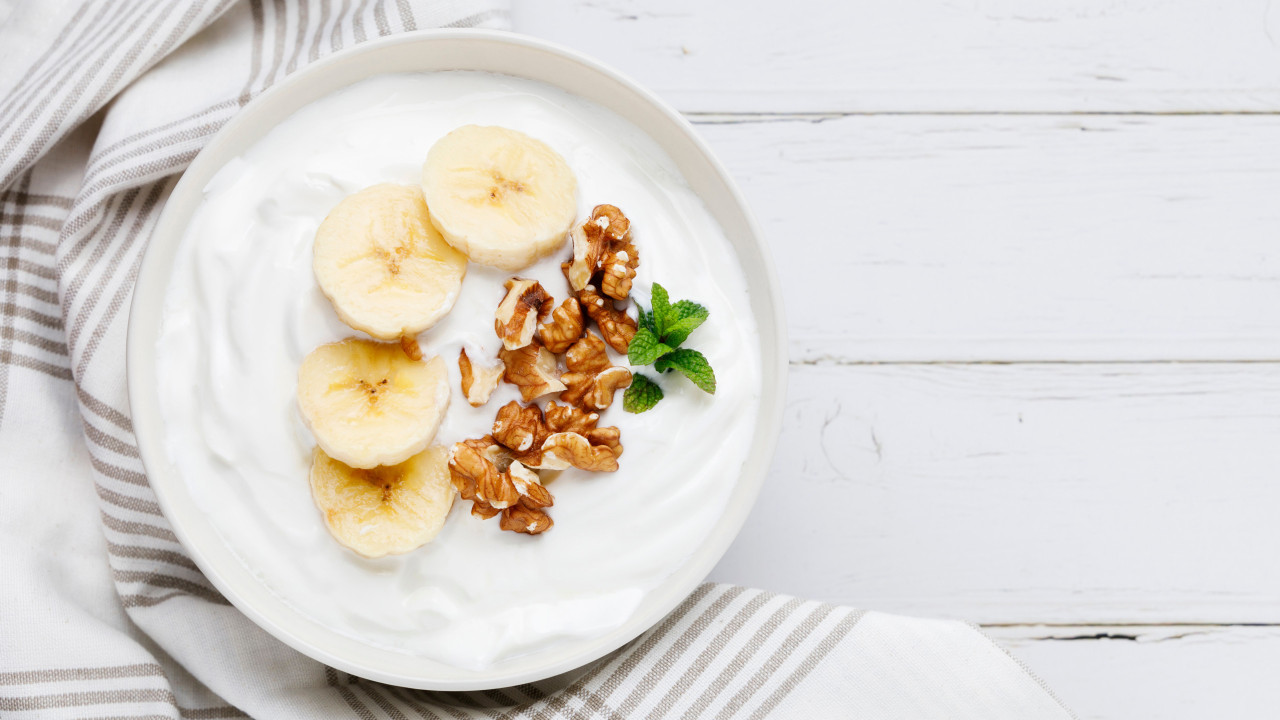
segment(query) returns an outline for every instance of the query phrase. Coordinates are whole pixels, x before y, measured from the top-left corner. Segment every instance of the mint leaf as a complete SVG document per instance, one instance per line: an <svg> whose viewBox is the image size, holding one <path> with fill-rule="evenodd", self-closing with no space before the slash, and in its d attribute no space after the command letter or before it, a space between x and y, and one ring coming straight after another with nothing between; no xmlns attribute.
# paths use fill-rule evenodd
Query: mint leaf
<svg viewBox="0 0 1280 720"><path fill-rule="evenodd" d="M644 375L636 374L633 378L632 383L626 390L623 397L623 409L630 413L642 413L654 407L664 396L662 389L655 383Z"/></svg>
<svg viewBox="0 0 1280 720"><path fill-rule="evenodd" d="M651 312L655 328L655 334L660 338L665 335L671 310L668 294L664 287L655 282L652 287L651 296L652 305Z"/></svg>
<svg viewBox="0 0 1280 720"><path fill-rule="evenodd" d="M655 369L662 373L672 369L676 369L687 377L698 387L707 393L714 394L716 387L714 372L706 358L700 352L690 349L677 349L659 358L655 363Z"/></svg>
<svg viewBox="0 0 1280 720"><path fill-rule="evenodd" d="M709 311L702 305L689 300L681 300L670 307L670 316L673 321L678 321L693 317L698 317L703 321L709 316Z"/></svg>
<svg viewBox="0 0 1280 720"><path fill-rule="evenodd" d="M653 313L646 311L637 301L636 305L638 313L638 326L641 328L646 328L656 336L657 333Z"/></svg>
<svg viewBox="0 0 1280 720"><path fill-rule="evenodd" d="M628 345L628 362L634 366L638 366L651 364L664 355L670 352L674 349L661 342L655 334L646 327L640 327Z"/></svg>
<svg viewBox="0 0 1280 720"><path fill-rule="evenodd" d="M663 336L663 341L672 347L677 347L687 339L690 333L702 324L709 316L709 311L703 306L688 300L682 300L671 306L665 332Z"/></svg>

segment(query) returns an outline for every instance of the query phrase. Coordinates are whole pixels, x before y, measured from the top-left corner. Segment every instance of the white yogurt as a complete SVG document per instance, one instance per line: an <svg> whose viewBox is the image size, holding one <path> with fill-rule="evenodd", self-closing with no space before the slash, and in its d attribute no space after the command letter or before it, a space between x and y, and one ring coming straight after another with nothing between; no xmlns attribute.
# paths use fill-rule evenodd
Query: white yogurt
<svg viewBox="0 0 1280 720"><path fill-rule="evenodd" d="M475 670L573 638L600 636L626 622L645 595L683 564L720 517L741 469L755 421L761 384L756 334L744 277L722 231L661 149L637 128L609 111L540 83L481 73L450 72L377 76L326 97L297 112L214 177L183 240L166 298L157 350L167 454L227 545L277 596L320 623L363 641ZM623 412L620 395L600 424L619 426L625 450L616 474L566 471L552 481L554 529L536 538L500 531L497 520L480 521L469 514L470 502L458 501L438 538L409 554L375 560L360 558L330 538L310 496L307 476L313 439L300 418L295 397L296 372L303 357L318 345L358 334L341 323L318 288L311 267L313 237L320 221L344 196L380 182L418 183L421 162L436 139L467 123L501 125L526 132L558 150L577 174L581 217L598 203L615 203L629 216L641 260L633 295L647 302L653 281L710 309L710 320L685 343L704 352L717 372L718 394L710 397L674 373L657 378L667 398L642 416ZM492 320L507 274L472 264L451 315L419 338L426 353L445 356L454 390L450 411L435 441L443 444L488 433L497 409L518 394L504 383L487 405L473 410L461 395L456 358L464 345L472 358L495 358L499 346ZM538 279L560 302L569 292L558 265L570 253L567 249L519 274Z"/></svg>

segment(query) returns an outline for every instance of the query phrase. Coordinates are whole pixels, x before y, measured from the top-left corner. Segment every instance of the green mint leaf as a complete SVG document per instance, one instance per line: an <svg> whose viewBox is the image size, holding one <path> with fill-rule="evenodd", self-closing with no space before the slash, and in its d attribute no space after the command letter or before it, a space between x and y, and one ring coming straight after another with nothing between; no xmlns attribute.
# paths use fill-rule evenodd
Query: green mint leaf
<svg viewBox="0 0 1280 720"><path fill-rule="evenodd" d="M681 300L671 306L670 310L672 321L678 321L690 318L697 317L701 320L705 320L709 315L709 311L702 305L689 300Z"/></svg>
<svg viewBox="0 0 1280 720"><path fill-rule="evenodd" d="M655 383L644 375L636 374L633 378L632 383L626 390L623 397L623 407L626 412L638 414L647 411L656 405L664 396L661 388Z"/></svg>
<svg viewBox="0 0 1280 720"><path fill-rule="evenodd" d="M716 388L716 383L714 372L706 358L700 352L690 349L677 349L659 358L655 363L655 369L662 373L675 368L684 375L703 391L714 395Z"/></svg>
<svg viewBox="0 0 1280 720"><path fill-rule="evenodd" d="M628 345L628 362L634 366L638 366L651 364L674 349L662 343L654 333L646 327L640 327Z"/></svg>
<svg viewBox="0 0 1280 720"><path fill-rule="evenodd" d="M668 293L664 287L655 282L652 287L651 296L652 305L651 313L655 327L655 334L660 338L665 335L671 310Z"/></svg>
<svg viewBox="0 0 1280 720"><path fill-rule="evenodd" d="M709 311L702 305L686 300L682 300L671 306L666 331L662 338L664 342L673 347L677 347L687 339L690 333L702 324L709 316Z"/></svg>
<svg viewBox="0 0 1280 720"><path fill-rule="evenodd" d="M637 301L636 305L638 313L638 327L647 329L656 336L657 334L653 313L645 310Z"/></svg>

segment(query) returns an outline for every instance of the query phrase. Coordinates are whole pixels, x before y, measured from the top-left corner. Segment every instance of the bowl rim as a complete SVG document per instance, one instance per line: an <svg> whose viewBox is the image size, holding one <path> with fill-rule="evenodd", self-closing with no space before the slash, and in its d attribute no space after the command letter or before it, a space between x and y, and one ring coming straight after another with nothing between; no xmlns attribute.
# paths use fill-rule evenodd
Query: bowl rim
<svg viewBox="0 0 1280 720"><path fill-rule="evenodd" d="M240 612L281 642L314 659L357 676L406 687L451 691L479 690L511 686L552 677L592 663L649 630L678 606L708 575L741 530L758 497L781 431L787 383L787 335L781 289L771 252L738 187L690 122L658 97L621 73L583 54L550 42L504 31L477 29L430 29L401 33L371 40L316 60L253 98L214 135L182 175L162 209L143 258L132 297L127 334L126 371L130 408L141 461L159 504L174 533L203 574ZM164 448L154 350L173 263L187 224L208 179L227 162L217 157L236 137L251 136L253 143L277 123L262 127L258 115L269 103L362 56L386 52L389 48L442 41L493 43L526 52L545 53L592 71L656 111L698 152L694 162L704 163L728 196L730 206L747 233L739 240L729 239L746 273L757 280L748 286L761 337L761 394L750 462L744 462L724 512L704 542L658 586L647 592L639 607L625 623L606 634L570 641L571 648L523 670L476 671L450 667L452 678L398 670L392 661L405 655L347 638L388 661L375 664L351 659L332 647L338 634L266 592L275 604L265 608L246 596L263 594L266 585L253 578L254 587L226 576L248 570L225 548L210 547L196 537L197 529L179 505L189 501L184 481L170 468ZM545 77L536 79L593 102L599 102ZM753 249L754 273L743 262L742 247ZM298 631L298 626L312 628L310 637ZM304 101L284 116L291 114L315 99ZM227 566L228 555L240 568ZM195 201L174 202L191 196Z"/></svg>

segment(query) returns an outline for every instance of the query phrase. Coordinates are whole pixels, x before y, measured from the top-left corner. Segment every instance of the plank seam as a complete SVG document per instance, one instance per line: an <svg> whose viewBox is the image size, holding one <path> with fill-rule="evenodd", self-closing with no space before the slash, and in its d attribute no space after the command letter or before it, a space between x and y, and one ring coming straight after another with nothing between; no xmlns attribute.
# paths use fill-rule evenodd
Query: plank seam
<svg viewBox="0 0 1280 720"><path fill-rule="evenodd" d="M1074 117L1230 117L1280 116L1280 110L1194 110L1146 111L1136 110L1114 111L1045 111L1041 110L1015 111L947 111L943 110L917 111L881 111L749 112L680 111L694 125L753 124L795 122L806 122L816 124L827 121L856 117Z"/></svg>
<svg viewBox="0 0 1280 720"><path fill-rule="evenodd" d="M1280 363L1280 358L1271 359L1265 358L1233 359L1226 358L1164 359L1089 359L1067 360L1036 359L1020 360L900 360L863 360L826 357L822 358L791 360L788 364L793 367L913 366L988 366L1041 365L1243 365L1272 365Z"/></svg>
<svg viewBox="0 0 1280 720"><path fill-rule="evenodd" d="M1080 621L1067 623L1046 622L984 623L976 624L982 628L1058 628L1062 629L1085 628L1159 628L1189 627L1220 628L1244 627L1259 628L1280 627L1280 622L1238 622L1220 623L1185 621L1163 622L1109 622L1105 621L1089 622Z"/></svg>

